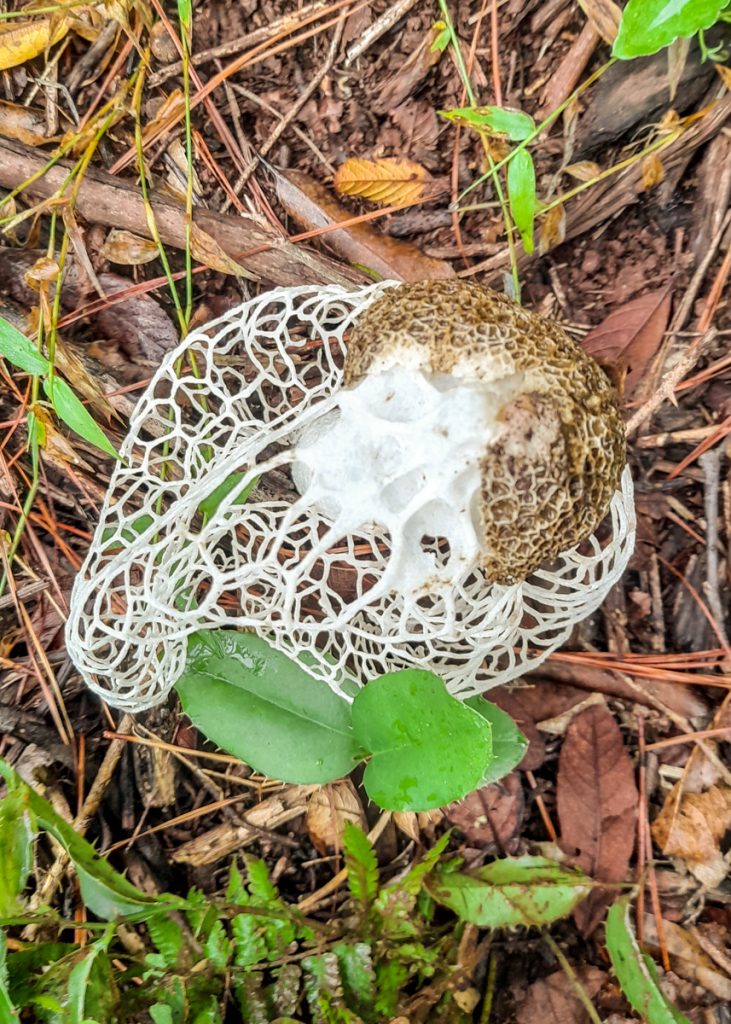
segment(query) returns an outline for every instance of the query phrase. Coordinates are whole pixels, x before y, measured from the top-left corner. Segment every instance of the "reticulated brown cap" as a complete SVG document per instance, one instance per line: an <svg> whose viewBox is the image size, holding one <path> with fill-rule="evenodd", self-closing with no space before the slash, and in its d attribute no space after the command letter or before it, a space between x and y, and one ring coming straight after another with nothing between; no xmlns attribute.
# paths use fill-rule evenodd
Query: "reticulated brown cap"
<svg viewBox="0 0 731 1024"><path fill-rule="evenodd" d="M626 461L625 431L616 393L600 366L555 323L519 306L506 297L485 287L457 280L404 284L385 291L358 319L351 334L344 374L345 387L353 386L364 374L407 360L427 373L447 374L488 383L509 379L521 381L498 412L498 435L487 439L482 468L481 520L484 533L484 570L489 581L509 583L524 579L544 563L588 537L606 515Z"/></svg>

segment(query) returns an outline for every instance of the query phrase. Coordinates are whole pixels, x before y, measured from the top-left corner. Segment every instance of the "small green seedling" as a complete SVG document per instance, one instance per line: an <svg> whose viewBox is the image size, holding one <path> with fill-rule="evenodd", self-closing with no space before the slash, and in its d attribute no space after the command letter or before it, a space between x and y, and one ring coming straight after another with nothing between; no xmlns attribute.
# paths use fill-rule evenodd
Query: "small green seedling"
<svg viewBox="0 0 731 1024"><path fill-rule="evenodd" d="M629 59L652 54L672 44L676 39L693 37L698 32L705 57L723 59L720 50L710 51L706 48L702 33L720 21L731 22L731 3L727 0L629 0L623 12L612 54L621 59Z"/></svg>

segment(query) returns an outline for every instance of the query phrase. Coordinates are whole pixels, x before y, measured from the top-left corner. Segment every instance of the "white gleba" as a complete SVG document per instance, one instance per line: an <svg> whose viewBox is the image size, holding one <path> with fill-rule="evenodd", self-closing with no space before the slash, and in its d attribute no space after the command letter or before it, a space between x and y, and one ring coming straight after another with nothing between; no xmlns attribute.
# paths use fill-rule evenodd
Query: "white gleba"
<svg viewBox="0 0 731 1024"><path fill-rule="evenodd" d="M349 388L342 385L346 340L358 316L394 284L389 282L349 291L337 286L278 289L253 299L191 335L165 359L136 408L89 553L75 583L66 634L69 653L88 685L112 705L137 712L163 701L184 669L188 636L200 628L235 627L254 630L292 657L301 656L306 670L344 696L381 673L415 665L440 674L453 694L464 699L529 671L567 638L574 624L596 609L624 570L633 547L635 527L630 474L625 468L602 529L516 583L489 582L482 568L486 540L481 526L480 495L486 440L499 434L501 409L525 387L524 374L502 364L475 381L467 358L446 373L429 370L412 349L394 346Z"/></svg>

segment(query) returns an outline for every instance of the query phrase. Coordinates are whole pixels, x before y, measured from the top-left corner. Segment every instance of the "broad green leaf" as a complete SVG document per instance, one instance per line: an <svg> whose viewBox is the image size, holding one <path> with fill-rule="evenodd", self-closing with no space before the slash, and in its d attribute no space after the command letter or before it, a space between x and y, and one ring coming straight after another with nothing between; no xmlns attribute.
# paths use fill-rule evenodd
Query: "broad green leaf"
<svg viewBox="0 0 731 1024"><path fill-rule="evenodd" d="M512 141L520 142L530 137L536 130L535 122L529 115L521 111L507 109L495 106L480 106L459 108L439 112L441 116L458 123L465 123L479 129L486 130L492 134L505 135Z"/></svg>
<svg viewBox="0 0 731 1024"><path fill-rule="evenodd" d="M427 888L437 902L447 906L463 920L482 927L490 928L545 925L568 915L591 889L591 880L579 871L566 868L543 857L526 855L521 857L501 859L474 871L460 873L439 867L427 881Z"/></svg>
<svg viewBox="0 0 731 1024"><path fill-rule="evenodd" d="M228 477L209 495L199 504L198 511L207 520L211 518L224 500L246 475L244 472L234 472ZM258 482L258 478L253 478L234 499L234 504L244 504Z"/></svg>
<svg viewBox="0 0 731 1024"><path fill-rule="evenodd" d="M346 819L343 834L343 844L348 885L352 895L365 911L373 902L378 894L379 882L378 865L374 849L370 841L363 831Z"/></svg>
<svg viewBox="0 0 731 1024"><path fill-rule="evenodd" d="M118 453L81 401L66 382L55 376L52 382L48 379L44 379L43 384L44 389L58 417L77 434L109 455L119 459Z"/></svg>
<svg viewBox="0 0 731 1024"><path fill-rule="evenodd" d="M536 212L536 181L534 164L529 152L525 149L516 151L508 163L507 174L508 191L510 210L515 224L521 236L526 253L531 253L534 247L533 238L533 229Z"/></svg>
<svg viewBox="0 0 731 1024"><path fill-rule="evenodd" d="M495 704L478 696L465 701L465 704L489 721L492 728L492 756L480 783L480 787L502 779L511 772L522 759L528 747L528 742L511 717Z"/></svg>
<svg viewBox="0 0 731 1024"><path fill-rule="evenodd" d="M50 368L50 363L29 339L5 318L0 316L0 355L17 367L27 373L35 375L47 373Z"/></svg>
<svg viewBox="0 0 731 1024"><path fill-rule="evenodd" d="M727 0L629 0L622 14L618 32L612 51L613 56L623 59L629 59L654 53L671 44L679 37L690 37L700 30L708 29L718 20L721 12L727 5Z"/></svg>
<svg viewBox="0 0 731 1024"><path fill-rule="evenodd" d="M350 772L363 755L353 735L350 705L322 683L312 678L300 663L275 650L263 639L255 635L224 630L203 630L192 636L185 670L176 685L185 712L209 739L266 775L291 783L325 783Z"/></svg>
<svg viewBox="0 0 731 1024"><path fill-rule="evenodd" d="M689 1024L688 1020L666 997L660 988L656 968L652 959L641 951L630 921L630 897L623 897L609 909L606 924L606 944L621 990L630 1004L648 1024Z"/></svg>
<svg viewBox="0 0 731 1024"><path fill-rule="evenodd" d="M74 831L72 827L57 814L50 804L24 783L4 760L0 759L0 773L9 785L13 785L23 789L29 811L35 817L38 827L51 833L64 848L73 862L79 878L82 897L89 909L102 920L111 921L120 916L149 913L181 905L182 901L169 896L155 898L147 895L133 885L122 875L115 871L107 861L99 857L91 845Z"/></svg>
<svg viewBox="0 0 731 1024"><path fill-rule="evenodd" d="M0 803L0 917L10 917L20 909L19 898L26 884L32 865L32 846L36 831L33 815L28 806L25 788L11 783L5 796Z"/></svg>
<svg viewBox="0 0 731 1024"><path fill-rule="evenodd" d="M370 797L386 810L421 811L435 808L459 799L479 784L491 755L491 733L489 723L461 702L450 696L443 683L436 675L422 670L409 669L388 674L370 682L357 695L352 706L353 729L357 738L372 754L364 774L364 785Z"/></svg>

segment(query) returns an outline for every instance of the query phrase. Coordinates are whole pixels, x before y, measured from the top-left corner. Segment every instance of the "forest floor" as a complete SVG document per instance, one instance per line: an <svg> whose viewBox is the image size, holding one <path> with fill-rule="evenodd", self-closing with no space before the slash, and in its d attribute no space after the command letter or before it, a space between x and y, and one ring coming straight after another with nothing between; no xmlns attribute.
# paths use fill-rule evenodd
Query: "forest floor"
<svg viewBox="0 0 731 1024"><path fill-rule="evenodd" d="M636 886L636 931L661 972L663 991L693 1023L731 1020L731 889L727 880L731 826L729 593L731 586L731 355L731 137L729 72L702 58L696 43L632 61L609 62L613 3L549 0L449 3L461 52L439 44L445 11L429 0L316 0L305 5L272 0L203 0L193 5L189 99L185 97L177 9L152 0L120 4L53 4L6 23L0 43L0 315L26 335L45 338L46 353L118 448L137 397L180 335L271 287L369 280L368 274L407 281L453 276L514 293L517 276L525 306L557 321L601 361L623 393L636 495L638 539L628 570L606 601L538 671L488 694L521 726L530 747L516 771L440 812L383 816L366 798L357 778L323 787L274 788L234 758L206 759L213 748L191 726L175 701L125 720L89 693L64 649L64 625L70 594L94 530L115 461L56 419L33 378L0 359L0 535L4 578L0 606L0 755L145 893L222 892L232 862L245 850L264 860L284 899L324 923L350 912L342 871L342 822L352 820L371 833L382 879L392 879L422 856L451 825L449 849L473 869L502 857L538 852L576 865L604 886L548 933L528 929L462 932L456 961L462 998L445 1010L450 975L427 995L426 974L401 979L391 1010L362 1018L574 1024L590 1019L637 1020L614 975L603 942L607 904ZM464 71L477 106L494 105L553 120L530 142L540 203L532 255L518 245L513 275L502 215L490 179L457 201L486 170L484 140L470 127L439 115L471 104ZM40 840L29 899L77 922L75 934L43 919L37 933L87 944L86 909L59 846ZM339 194L333 178L352 159L377 162L387 183L379 205L362 182ZM390 177L389 158L412 160L418 189L405 197ZM287 1019L355 1020L302 998ZM225 990L215 1019L271 1019L238 1008ZM8 949L19 953L33 945L26 923L8 927ZM153 1020L141 1011L114 1011L107 1019ZM36 1005L22 1019L66 1019ZM186 110L190 112L193 173L186 157ZM493 137L490 154L499 161L510 145ZM149 227L152 208L170 272ZM186 229L186 201L193 207L197 234ZM139 184L143 151L150 207ZM180 305L172 302L169 275L176 279ZM27 413L39 426L29 442Z"/></svg>

